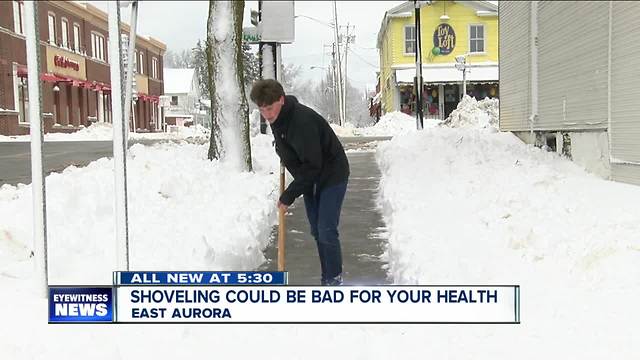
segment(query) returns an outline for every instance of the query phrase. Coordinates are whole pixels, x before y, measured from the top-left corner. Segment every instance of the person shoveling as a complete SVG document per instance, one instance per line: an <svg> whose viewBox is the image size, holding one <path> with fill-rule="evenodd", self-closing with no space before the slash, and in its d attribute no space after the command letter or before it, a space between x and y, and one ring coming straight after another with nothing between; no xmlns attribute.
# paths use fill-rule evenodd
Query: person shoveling
<svg viewBox="0 0 640 360"><path fill-rule="evenodd" d="M277 206L282 214L302 194L312 235L316 241L321 267L321 285L341 285L343 281L342 276L342 256L338 230L341 208L345 195L350 172L348 160L341 143L325 119L313 110L302 104L293 96L285 94L282 85L274 79L264 79L254 83L250 95L251 100L258 106L261 114L270 124L275 140L276 152L284 165L294 179L282 193L278 201Z"/></svg>

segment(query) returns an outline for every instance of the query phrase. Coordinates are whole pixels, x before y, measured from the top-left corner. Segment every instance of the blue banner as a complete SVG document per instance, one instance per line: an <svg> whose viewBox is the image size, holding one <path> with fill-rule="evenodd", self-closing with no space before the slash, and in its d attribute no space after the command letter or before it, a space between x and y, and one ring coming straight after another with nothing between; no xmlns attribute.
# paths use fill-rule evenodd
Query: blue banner
<svg viewBox="0 0 640 360"><path fill-rule="evenodd" d="M49 323L64 322L114 322L114 295L112 287L49 287Z"/></svg>
<svg viewBox="0 0 640 360"><path fill-rule="evenodd" d="M287 272L261 272L217 271L213 272L209 271L190 271L186 272L174 271L143 271L139 272L114 272L114 285L118 286L125 285L287 285Z"/></svg>

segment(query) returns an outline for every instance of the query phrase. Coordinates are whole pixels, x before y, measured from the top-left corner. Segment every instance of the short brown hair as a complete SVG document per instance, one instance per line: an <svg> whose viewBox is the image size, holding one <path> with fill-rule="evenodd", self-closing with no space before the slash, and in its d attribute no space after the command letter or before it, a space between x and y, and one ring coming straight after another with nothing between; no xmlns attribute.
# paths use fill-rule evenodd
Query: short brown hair
<svg viewBox="0 0 640 360"><path fill-rule="evenodd" d="M274 103L280 99L280 97L285 95L284 90L282 86L278 81L271 79L262 79L264 80L259 80L254 83L250 93L250 97L253 102L260 107L270 105Z"/></svg>

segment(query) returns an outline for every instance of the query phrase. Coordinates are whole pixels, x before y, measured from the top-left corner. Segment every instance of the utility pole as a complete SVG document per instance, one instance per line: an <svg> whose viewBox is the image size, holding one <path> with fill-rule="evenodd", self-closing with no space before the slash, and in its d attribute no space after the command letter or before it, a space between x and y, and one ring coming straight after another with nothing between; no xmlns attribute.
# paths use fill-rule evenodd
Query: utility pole
<svg viewBox="0 0 640 360"><path fill-rule="evenodd" d="M420 11L420 1L414 0L415 14L415 22L416 44L416 77L414 83L416 98L416 125L418 130L423 130L423 125L422 91L423 86L422 75L421 42L421 34Z"/></svg>
<svg viewBox="0 0 640 360"><path fill-rule="evenodd" d="M338 89L342 89L341 88L343 83L342 73L342 69L340 57L341 56L340 49L340 44L338 32L339 31L339 27L337 15L337 4L335 0L333 1L334 15L334 32L336 48L337 69L338 69L337 73ZM338 111L339 117L339 125L342 126L344 122L344 117L345 115L343 111L344 107L344 103L343 92L339 90L336 92L340 95L338 97L339 107Z"/></svg>
<svg viewBox="0 0 640 360"><path fill-rule="evenodd" d="M348 54L348 50L349 44L354 42L355 37L352 33L350 36L350 26L347 22L345 37L344 36L345 42L344 69L343 85L343 117L346 122L347 114L347 86L348 78L347 74Z"/></svg>
<svg viewBox="0 0 640 360"><path fill-rule="evenodd" d="M339 95L340 89L338 82L338 77L337 73L338 71L336 67L337 66L336 55L336 45L335 41L332 45L332 83L333 87L334 99L336 103L336 111L337 119L340 123L340 118L341 104L339 99Z"/></svg>

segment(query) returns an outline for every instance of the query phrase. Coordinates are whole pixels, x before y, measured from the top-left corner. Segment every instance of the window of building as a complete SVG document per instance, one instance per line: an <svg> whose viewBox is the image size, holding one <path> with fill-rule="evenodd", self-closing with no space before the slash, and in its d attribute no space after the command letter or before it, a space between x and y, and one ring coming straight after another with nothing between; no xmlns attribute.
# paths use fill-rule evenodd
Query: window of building
<svg viewBox="0 0 640 360"><path fill-rule="evenodd" d="M135 74L139 73L138 66L138 51L136 50L134 50L133 59L133 73Z"/></svg>
<svg viewBox="0 0 640 360"><path fill-rule="evenodd" d="M416 35L415 26L411 25L407 25L409 26L405 26L404 30L405 42L405 54L415 54L416 50Z"/></svg>
<svg viewBox="0 0 640 360"><path fill-rule="evenodd" d="M105 61L104 38L102 35L92 31L91 36L92 56L97 59L104 61Z"/></svg>
<svg viewBox="0 0 640 360"><path fill-rule="evenodd" d="M80 25L76 23L74 23L73 28L74 46L74 50L78 52L80 52L81 43L80 42Z"/></svg>
<svg viewBox="0 0 640 360"><path fill-rule="evenodd" d="M19 111L19 122L25 123L29 123L29 103L28 86L28 82L26 77L17 77L15 82L18 88L18 104L16 109Z"/></svg>
<svg viewBox="0 0 640 360"><path fill-rule="evenodd" d="M68 37L69 31L69 27L68 20L64 18L61 21L62 26L61 27L61 35L62 41L61 45L66 48L70 48L69 45Z"/></svg>
<svg viewBox="0 0 640 360"><path fill-rule="evenodd" d="M158 58L154 57L152 59L152 77L155 79L159 79L158 68Z"/></svg>
<svg viewBox="0 0 640 360"><path fill-rule="evenodd" d="M144 68L144 54L141 50L139 53L139 59L140 69L139 73L142 74L144 74L145 73Z"/></svg>
<svg viewBox="0 0 640 360"><path fill-rule="evenodd" d="M170 105L178 105L178 96L172 96L171 99Z"/></svg>
<svg viewBox="0 0 640 360"><path fill-rule="evenodd" d="M24 35L25 33L24 9L24 1L13 1L14 26L14 32Z"/></svg>
<svg viewBox="0 0 640 360"><path fill-rule="evenodd" d="M56 43L56 34L55 19L55 15L49 12L48 17L48 32L49 30L48 39L49 43L54 44Z"/></svg>
<svg viewBox="0 0 640 360"><path fill-rule="evenodd" d="M484 25L470 25L470 46L469 48L471 53L485 53L484 42Z"/></svg>

